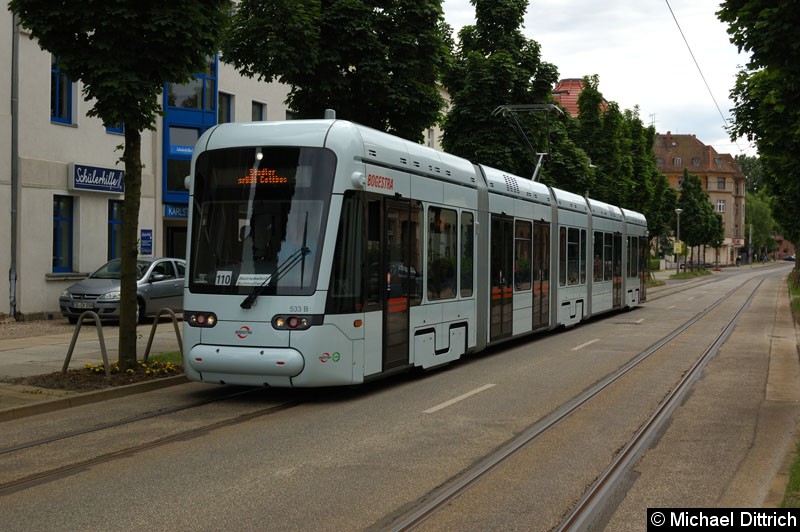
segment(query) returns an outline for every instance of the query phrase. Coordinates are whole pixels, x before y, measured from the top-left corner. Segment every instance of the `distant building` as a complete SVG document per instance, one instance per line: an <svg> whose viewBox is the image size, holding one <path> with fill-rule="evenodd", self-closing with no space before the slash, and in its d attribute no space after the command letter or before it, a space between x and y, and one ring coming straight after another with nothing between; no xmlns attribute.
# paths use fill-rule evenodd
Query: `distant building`
<svg viewBox="0 0 800 532"><path fill-rule="evenodd" d="M679 135L668 132L664 134L656 134L654 149L658 168L666 175L671 187L681 191L684 169L699 177L714 209L723 218L725 239L719 251L719 261L721 265L734 264L739 251L745 244L745 207L746 177L730 154L719 154L713 147L705 145L693 135L685 134ZM695 249L695 258L711 263L716 261L716 251L707 246L705 257L699 256L701 250Z"/></svg>
<svg viewBox="0 0 800 532"><path fill-rule="evenodd" d="M558 104L572 117L577 117L579 113L578 102L578 98L583 89L583 80L580 78L567 78L559 81L556 85L552 92L553 97ZM607 109L605 100L603 103L603 110Z"/></svg>

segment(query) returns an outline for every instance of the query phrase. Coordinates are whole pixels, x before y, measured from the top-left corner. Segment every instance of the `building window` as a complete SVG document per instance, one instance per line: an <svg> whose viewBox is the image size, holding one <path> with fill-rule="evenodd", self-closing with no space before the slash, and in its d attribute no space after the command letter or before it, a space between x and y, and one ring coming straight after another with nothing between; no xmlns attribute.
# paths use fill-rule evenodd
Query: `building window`
<svg viewBox="0 0 800 532"><path fill-rule="evenodd" d="M719 213L725 212L725 200L718 200L717 205L717 212L721 212Z"/></svg>
<svg viewBox="0 0 800 532"><path fill-rule="evenodd" d="M717 180L717 189L720 190L725 190L726 186L725 179L725 177L718 177Z"/></svg>
<svg viewBox="0 0 800 532"><path fill-rule="evenodd" d="M73 271L72 256L73 212L73 198L70 196L64 196L54 195L53 200L53 238L52 269L53 273L69 272Z"/></svg>
<svg viewBox="0 0 800 532"><path fill-rule="evenodd" d="M195 143L201 134L209 128L217 124L218 116L217 110L218 100L217 86L218 64L217 55L207 56L202 72L198 72L189 82L182 84L166 83L164 89L164 106L166 110L162 135L165 155L162 162L162 202L178 205L186 204L188 200L188 192L184 186L184 179L189 173L189 169Z"/></svg>
<svg viewBox="0 0 800 532"><path fill-rule="evenodd" d="M215 74L216 70L216 56L208 56L204 71L196 75L195 78L184 84L169 83L167 91L167 103L169 107L197 110L214 110L216 101L216 78Z"/></svg>
<svg viewBox="0 0 800 532"><path fill-rule="evenodd" d="M192 153L200 134L199 130L195 128L176 126L169 126L169 138L170 150L169 157L166 162L166 188L168 192L186 192L185 183L185 177L190 174L190 167Z"/></svg>
<svg viewBox="0 0 800 532"><path fill-rule="evenodd" d="M122 219L122 213L123 201L119 200L109 200L108 217L108 248L107 259L110 260L121 257L121 241Z"/></svg>
<svg viewBox="0 0 800 532"><path fill-rule="evenodd" d="M681 166L682 162L682 160L680 157L676 157L674 158L673 159L673 166Z"/></svg>
<svg viewBox="0 0 800 532"><path fill-rule="evenodd" d="M664 164L664 158L662 157L658 157L656 162L658 167L662 167Z"/></svg>
<svg viewBox="0 0 800 532"><path fill-rule="evenodd" d="M251 117L252 121L261 121L265 120L266 113L265 112L266 104L260 103L262 102L252 101L252 108Z"/></svg>
<svg viewBox="0 0 800 532"><path fill-rule="evenodd" d="M51 121L59 123L68 124L72 123L72 84L65 74L60 71L57 56L51 55L51 94L50 98L51 114Z"/></svg>
<svg viewBox="0 0 800 532"><path fill-rule="evenodd" d="M221 92L219 92L218 98L219 102L218 109L218 123L228 123L233 121L233 95Z"/></svg>
<svg viewBox="0 0 800 532"><path fill-rule="evenodd" d="M106 128L106 132L111 134L115 134L124 135L124 123L122 122L118 122L118 123L111 126L107 126Z"/></svg>
<svg viewBox="0 0 800 532"><path fill-rule="evenodd" d="M696 157L693 157L692 160L692 165L695 166L700 166L701 163L700 158Z"/></svg>

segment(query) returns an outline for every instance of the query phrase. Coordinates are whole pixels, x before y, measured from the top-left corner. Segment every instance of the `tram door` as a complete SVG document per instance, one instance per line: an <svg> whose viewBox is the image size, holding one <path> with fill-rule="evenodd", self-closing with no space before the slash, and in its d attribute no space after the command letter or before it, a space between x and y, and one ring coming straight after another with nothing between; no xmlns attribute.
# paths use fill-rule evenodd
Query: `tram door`
<svg viewBox="0 0 800 532"><path fill-rule="evenodd" d="M421 215L421 209L418 203L414 202L385 199L383 203L383 210L380 249L380 267L381 277L379 283L383 313L383 371L409 364L409 307L420 303L422 281L418 263L419 236ZM375 204L380 204L380 200L370 201L370 219L375 213Z"/></svg>
<svg viewBox="0 0 800 532"><path fill-rule="evenodd" d="M623 274L622 267L622 235L619 233L615 233L613 237L613 297L612 306L616 309L622 307L622 278Z"/></svg>
<svg viewBox="0 0 800 532"><path fill-rule="evenodd" d="M549 284L550 274L549 270L550 264L550 224L546 222L534 222L533 261L533 330L549 326L550 294L550 288Z"/></svg>
<svg viewBox="0 0 800 532"><path fill-rule="evenodd" d="M506 337L511 336L513 321L513 295L512 291L513 271L513 256L514 234L513 219L493 214L491 225L491 257L490 266L491 288L490 319L490 340L495 340Z"/></svg>

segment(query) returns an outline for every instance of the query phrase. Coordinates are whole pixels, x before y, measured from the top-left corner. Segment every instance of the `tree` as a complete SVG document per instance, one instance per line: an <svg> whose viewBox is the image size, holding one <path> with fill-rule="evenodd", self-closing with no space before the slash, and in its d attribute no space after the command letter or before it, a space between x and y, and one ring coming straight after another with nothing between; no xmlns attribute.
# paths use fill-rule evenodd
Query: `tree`
<svg viewBox="0 0 800 532"><path fill-rule="evenodd" d="M141 131L154 128L155 119L161 112L159 97L166 82L185 82L204 67L207 55L213 55L226 18L227 1L221 0L202 1L178 0L167 2L148 0L135 1L85 0L81 2L65 2L58 0L10 0L9 7L42 48L58 57L59 68L73 81L82 81L85 99L94 103L87 115L100 118L105 125L124 124L124 148L123 152L125 192L121 234L121 284L119 362L122 368L133 368L136 363L136 273L138 220L141 190Z"/></svg>
<svg viewBox="0 0 800 532"><path fill-rule="evenodd" d="M732 139L743 135L756 142L764 172L764 180L773 198L773 213L787 239L796 243L800 241L800 140L800 68L800 49L797 45L797 28L800 23L800 13L794 0L726 0L717 14L721 21L728 23L731 40L740 50L750 53L750 59L739 72L731 95L734 100L734 122L730 130Z"/></svg>
<svg viewBox="0 0 800 532"><path fill-rule="evenodd" d="M692 259L694 247L709 243L712 235L713 219L714 211L708 200L708 195L703 189L701 180L697 175L688 173L688 169L684 169L680 198L678 200L677 206L682 209L681 216L681 238L692 250Z"/></svg>
<svg viewBox="0 0 800 532"><path fill-rule="evenodd" d="M765 188L764 179L764 174L760 159L758 157L742 155L736 155L735 159L737 164L741 169L747 179L746 187L747 191L755 194Z"/></svg>
<svg viewBox="0 0 800 532"><path fill-rule="evenodd" d="M543 104L548 102L550 92L557 79L557 71L554 65L542 61L539 44L523 35L521 28L528 0L470 0L476 11L476 24L463 27L459 34L460 44L454 55L452 66L445 75L444 83L451 97L451 107L444 121L442 144L446 151L473 161L502 169L523 176L532 176L536 165L534 155L507 118L492 112L501 105ZM516 115L521 127L537 151L548 145L547 118L541 113Z"/></svg>
<svg viewBox="0 0 800 532"><path fill-rule="evenodd" d="M438 122L444 103L437 84L448 61L448 28L444 22L440 0L340 0L335 2L316 0L242 0L238 4L221 47L223 60L235 66L242 74L269 81L276 80L291 86L286 104L301 118L321 118L326 108L335 109L338 116L418 142L422 140L424 130Z"/></svg>
<svg viewBox="0 0 800 532"><path fill-rule="evenodd" d="M638 107L621 112L617 103L606 101L599 89L599 77L595 75L583 78L583 89L578 97L579 114L576 127L570 130L573 141L589 155L594 168L592 186L586 189L591 197L603 201L642 212L648 220L648 228L652 238L668 235L675 222L674 208L677 195L670 189L666 176L658 170L653 150L655 131L654 127L645 127L641 120Z"/></svg>
<svg viewBox="0 0 800 532"><path fill-rule="evenodd" d="M755 256L759 257L774 250L775 246L775 223L771 212L770 199L763 190L759 194L746 193L746 200L745 223L746 233L749 239L752 234L752 240L748 243L754 252ZM752 233L749 230L752 226Z"/></svg>

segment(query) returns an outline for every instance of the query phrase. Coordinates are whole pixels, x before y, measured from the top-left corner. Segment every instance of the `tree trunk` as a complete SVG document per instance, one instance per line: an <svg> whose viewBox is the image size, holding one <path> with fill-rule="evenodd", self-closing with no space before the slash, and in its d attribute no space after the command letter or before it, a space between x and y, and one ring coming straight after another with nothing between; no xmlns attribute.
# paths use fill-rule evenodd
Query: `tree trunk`
<svg viewBox="0 0 800 532"><path fill-rule="evenodd" d="M137 297L136 293L138 244L138 219L140 206L142 174L141 151L141 132L125 127L125 145L122 159L125 167L125 194L123 205L121 235L121 289L118 358L120 370L135 368L137 360L136 344L137 336Z"/></svg>

